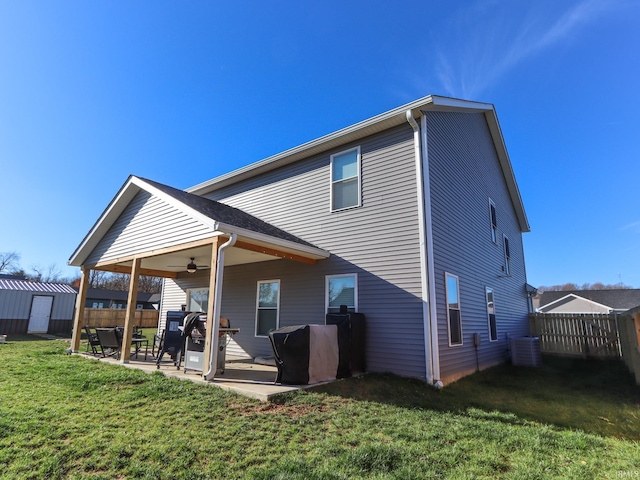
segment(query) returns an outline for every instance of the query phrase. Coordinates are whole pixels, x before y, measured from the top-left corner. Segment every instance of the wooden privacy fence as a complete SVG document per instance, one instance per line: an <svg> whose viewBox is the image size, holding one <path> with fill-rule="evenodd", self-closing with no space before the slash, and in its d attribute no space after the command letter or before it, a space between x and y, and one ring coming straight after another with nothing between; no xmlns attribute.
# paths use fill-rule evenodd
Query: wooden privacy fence
<svg viewBox="0 0 640 480"><path fill-rule="evenodd" d="M618 319L620 330L620 337L622 354L623 360L627 367L635 377L636 384L640 385L640 307L638 307L622 314Z"/></svg>
<svg viewBox="0 0 640 480"><path fill-rule="evenodd" d="M572 356L611 358L621 358L620 340L617 319L615 314L546 314L536 313L530 315L530 335L539 337L541 353Z"/></svg>
<svg viewBox="0 0 640 480"><path fill-rule="evenodd" d="M125 322L126 309L96 308L85 308L84 313L84 325L95 327L104 327L123 326ZM158 325L159 311L154 309L139 309L135 311L134 323L132 325L145 328L156 328Z"/></svg>

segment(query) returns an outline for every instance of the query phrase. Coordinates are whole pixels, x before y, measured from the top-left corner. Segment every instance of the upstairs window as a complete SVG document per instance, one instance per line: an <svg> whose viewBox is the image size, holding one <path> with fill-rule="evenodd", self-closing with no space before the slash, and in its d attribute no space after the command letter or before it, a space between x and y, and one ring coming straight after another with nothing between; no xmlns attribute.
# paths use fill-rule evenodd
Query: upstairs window
<svg viewBox="0 0 640 480"><path fill-rule="evenodd" d="M448 321L449 343L450 346L462 345L463 341L461 324L459 278L446 272L445 276L446 282L446 290L447 312Z"/></svg>
<svg viewBox="0 0 640 480"><path fill-rule="evenodd" d="M332 155L330 163L331 173L331 211L335 211L360 206L361 202L360 195L360 146L352 149Z"/></svg>
<svg viewBox="0 0 640 480"><path fill-rule="evenodd" d="M510 267L510 262L511 258L510 251L510 246L508 237L504 236L503 235L504 251L504 271L505 275L509 275L511 274Z"/></svg>
<svg viewBox="0 0 640 480"><path fill-rule="evenodd" d="M279 314L280 280L269 280L267 281L258 281L257 288L256 336L267 336L269 332L278 328L279 318Z"/></svg>
<svg viewBox="0 0 640 480"><path fill-rule="evenodd" d="M489 201L490 220L491 226L491 239L493 243L498 243L497 228L497 221L496 208L494 203L490 198Z"/></svg>
<svg viewBox="0 0 640 480"><path fill-rule="evenodd" d="M327 313L339 313L341 305L346 305L349 312L357 312L357 274L346 274L344 275L331 275L326 277L326 309Z"/></svg>
<svg viewBox="0 0 640 480"><path fill-rule="evenodd" d="M486 287L487 314L488 318L489 336L489 341L495 341L498 339L497 332L497 328L495 310L494 297L494 293L492 288Z"/></svg>

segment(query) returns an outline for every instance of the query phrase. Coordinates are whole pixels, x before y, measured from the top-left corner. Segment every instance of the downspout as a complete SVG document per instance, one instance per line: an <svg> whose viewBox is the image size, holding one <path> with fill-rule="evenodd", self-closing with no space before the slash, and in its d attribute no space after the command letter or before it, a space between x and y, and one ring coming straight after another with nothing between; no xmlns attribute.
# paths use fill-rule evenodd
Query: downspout
<svg viewBox="0 0 640 480"><path fill-rule="evenodd" d="M425 365L427 382L439 388L443 386L440 377L436 308L435 301L431 301L435 296L435 279L433 265L433 240L431 230L431 208L427 150L426 117L423 116L422 139L420 129L411 110L406 110L406 119L413 129L414 135L414 147L419 225L420 261L424 337L425 347Z"/></svg>
<svg viewBox="0 0 640 480"><path fill-rule="evenodd" d="M221 312L221 304L224 266L224 253L226 249L231 247L236 243L237 235L232 233L228 241L221 245L218 249L216 275L216 286L214 295L213 316L212 322L213 328L211 342L211 349L209 357L209 370L203 375L204 379L208 381L213 380L216 370L217 355L219 344L219 320Z"/></svg>

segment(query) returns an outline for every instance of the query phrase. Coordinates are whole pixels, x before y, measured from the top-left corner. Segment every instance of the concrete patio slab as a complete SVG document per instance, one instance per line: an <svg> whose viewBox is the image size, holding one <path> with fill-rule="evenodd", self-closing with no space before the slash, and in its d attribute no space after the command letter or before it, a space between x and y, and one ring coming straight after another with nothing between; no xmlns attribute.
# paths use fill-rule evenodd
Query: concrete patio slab
<svg viewBox="0 0 640 480"><path fill-rule="evenodd" d="M275 384L277 368L273 366L258 364L251 359L227 356L224 374L217 374L213 381L205 381L200 372L190 370L184 371L184 365L178 370L168 355L161 361L160 368L157 369L155 360L150 354L145 362L142 353L138 359L133 358L127 363L122 364L119 360L111 357L103 357L81 352L77 352L80 356L111 364L140 370L150 373L159 371L168 377L191 381L195 383L214 386L265 402L278 395L308 387L307 385L295 386Z"/></svg>

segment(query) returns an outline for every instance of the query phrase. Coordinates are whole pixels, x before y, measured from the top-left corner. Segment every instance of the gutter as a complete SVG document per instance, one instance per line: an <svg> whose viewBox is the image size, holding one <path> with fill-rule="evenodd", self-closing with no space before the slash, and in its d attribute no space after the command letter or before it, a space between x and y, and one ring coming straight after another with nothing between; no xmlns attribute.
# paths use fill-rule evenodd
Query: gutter
<svg viewBox="0 0 640 480"><path fill-rule="evenodd" d="M426 380L430 384L440 388L444 385L440 380L439 356L437 330L437 315L435 301L435 277L433 265L433 245L431 211L430 188L428 166L426 124L426 117L422 116L422 139L420 128L413 116L413 112L409 108L406 112L406 119L413 129L414 135L414 151L419 223L420 262L423 318ZM423 168L424 164L428 168Z"/></svg>
<svg viewBox="0 0 640 480"><path fill-rule="evenodd" d="M211 348L209 358L209 368L207 372L203 374L204 379L209 381L214 379L216 370L217 354L219 346L219 336L221 305L222 289L224 266L224 253L226 249L231 247L236 243L237 235L232 232L228 241L221 245L218 249L216 276L216 286L213 301L213 315L212 324L213 328L211 333L212 337L210 342Z"/></svg>

